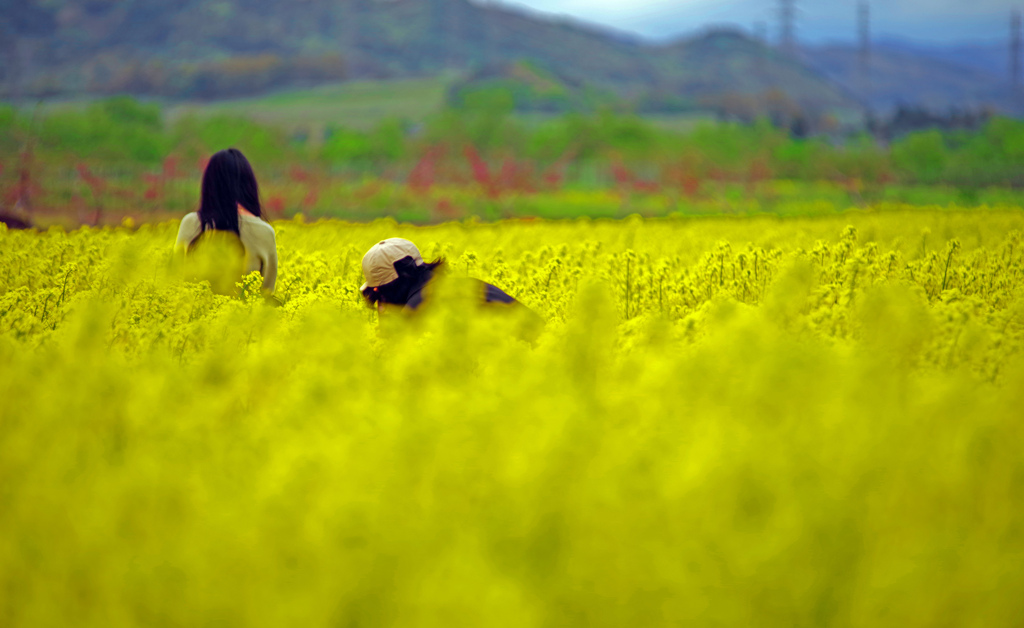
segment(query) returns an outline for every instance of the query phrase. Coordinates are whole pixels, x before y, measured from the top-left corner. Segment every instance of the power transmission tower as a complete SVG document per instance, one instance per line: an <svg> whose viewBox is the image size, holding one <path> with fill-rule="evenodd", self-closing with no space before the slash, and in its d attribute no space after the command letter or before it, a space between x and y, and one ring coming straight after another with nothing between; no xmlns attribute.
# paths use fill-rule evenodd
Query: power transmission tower
<svg viewBox="0 0 1024 628"><path fill-rule="evenodd" d="M1022 35L1021 31L1022 25L1022 18L1020 10L1014 10L1011 15L1010 59L1011 84L1015 94L1020 93L1021 81L1021 67Z"/></svg>
<svg viewBox="0 0 1024 628"><path fill-rule="evenodd" d="M796 18L796 0L779 0L780 38L780 48L785 54L793 56L797 55L797 48L795 22Z"/></svg>
<svg viewBox="0 0 1024 628"><path fill-rule="evenodd" d="M870 89L871 75L870 76L871 54L870 4L866 1L861 1L858 7L858 29L859 47L858 70L859 76L860 90L862 94L866 95Z"/></svg>

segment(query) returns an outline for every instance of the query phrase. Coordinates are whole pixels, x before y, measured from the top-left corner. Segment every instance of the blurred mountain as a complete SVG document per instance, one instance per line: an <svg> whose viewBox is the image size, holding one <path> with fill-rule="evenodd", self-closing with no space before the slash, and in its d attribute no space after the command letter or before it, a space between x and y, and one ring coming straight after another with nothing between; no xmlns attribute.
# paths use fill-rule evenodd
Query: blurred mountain
<svg viewBox="0 0 1024 628"><path fill-rule="evenodd" d="M813 110L858 109L850 95L802 65L738 33L713 32L674 45L656 46L566 20L546 19L497 5L478 5L465 0L0 0L0 32L5 60L0 71L4 97L69 95L87 93L136 93L178 98L220 98L353 78L375 79L434 75L454 70L469 76L483 68L527 60L544 71L596 90L609 90L627 99L683 107L745 97L755 100L766 91L782 92L798 106Z"/></svg>
<svg viewBox="0 0 1024 628"><path fill-rule="evenodd" d="M547 70L530 61L520 60L507 63L490 64L470 73L450 86L447 98L447 105L457 108L489 107L527 112L552 113L579 112L592 112L604 107L614 107L621 102L620 98L610 91L597 89L570 77Z"/></svg>
<svg viewBox="0 0 1024 628"><path fill-rule="evenodd" d="M977 42L961 42L950 44L939 44L925 43L891 37L881 38L878 44L884 49L908 53L928 57L954 65L970 68L1001 78L1009 75L1009 64L1010 56L1007 42L981 41Z"/></svg>
<svg viewBox="0 0 1024 628"><path fill-rule="evenodd" d="M649 79L624 91L620 82L587 81L570 67L559 71L528 61L514 61L487 65L456 82L450 92L450 103L460 105L475 94L500 89L509 94L517 110L544 112L587 111L624 104L641 113L679 113L714 110L726 117L752 119L760 115L795 117L804 111L818 112L857 107L850 98L835 86L801 64L736 32L716 31L673 45L650 49L645 64Z"/></svg>
<svg viewBox="0 0 1024 628"><path fill-rule="evenodd" d="M969 54L961 47L942 48L937 46L932 48L907 44L880 43L872 48L867 77L862 71L858 49L852 46L832 45L804 50L804 58L807 64L840 85L878 113L887 114L902 106L922 107L939 112L954 110L991 108L1001 112L1018 115L1024 113L1024 100L1014 94L1005 75L998 72L1000 68L992 49L980 47L970 48L976 54Z"/></svg>
<svg viewBox="0 0 1024 628"><path fill-rule="evenodd" d="M663 48L652 61L664 78L660 87L667 88L669 92L687 94L701 102L723 96L756 96L782 91L804 108L815 111L846 107L856 108L854 99L842 89L805 64L738 32L718 30Z"/></svg>

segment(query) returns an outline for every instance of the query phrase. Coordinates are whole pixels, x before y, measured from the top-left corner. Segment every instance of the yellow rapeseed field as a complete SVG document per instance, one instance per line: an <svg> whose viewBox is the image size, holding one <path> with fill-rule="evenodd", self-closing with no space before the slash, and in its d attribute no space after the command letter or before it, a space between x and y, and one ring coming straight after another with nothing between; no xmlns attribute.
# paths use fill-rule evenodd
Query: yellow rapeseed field
<svg viewBox="0 0 1024 628"><path fill-rule="evenodd" d="M280 308L264 304L250 276L234 299L181 279L171 259L175 223L39 233L0 231L0 627L225 626L609 626L1021 626L1024 609L1024 214L1019 210L890 209L825 217L473 223L420 227L393 223L277 222ZM360 258L368 246L389 235L410 238L428 258L446 257L449 273L491 281L535 310L548 324L532 343L518 338L515 321L484 315L450 294L414 318L377 314L360 302Z"/></svg>

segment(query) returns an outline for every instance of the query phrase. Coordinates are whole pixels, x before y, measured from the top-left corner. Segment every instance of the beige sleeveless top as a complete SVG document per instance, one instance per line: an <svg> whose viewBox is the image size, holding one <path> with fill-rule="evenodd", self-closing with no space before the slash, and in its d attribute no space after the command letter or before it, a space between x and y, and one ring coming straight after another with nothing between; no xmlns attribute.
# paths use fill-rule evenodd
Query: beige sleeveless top
<svg viewBox="0 0 1024 628"><path fill-rule="evenodd" d="M259 271L263 278L263 290L268 293L273 293L276 281L277 269L277 258L275 234L273 226L259 218L244 214L239 214L239 236L246 253L245 272ZM190 244L201 232L201 224L197 211L183 217L180 225L175 245L175 250L184 253Z"/></svg>

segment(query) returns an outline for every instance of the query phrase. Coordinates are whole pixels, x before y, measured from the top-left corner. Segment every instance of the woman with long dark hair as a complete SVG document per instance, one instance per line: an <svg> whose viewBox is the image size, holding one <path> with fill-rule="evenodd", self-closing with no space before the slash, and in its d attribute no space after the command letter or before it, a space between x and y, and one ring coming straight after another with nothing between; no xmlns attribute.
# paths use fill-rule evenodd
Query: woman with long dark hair
<svg viewBox="0 0 1024 628"><path fill-rule="evenodd" d="M202 178L200 205L198 211L185 216L181 222L174 249L184 253L187 258L202 241L213 235L224 235L240 244L244 251L244 262L240 268L243 275L258 270L263 278L262 290L268 294L274 293L277 271L277 257L274 227L263 220L257 180L249 162L239 150L233 148L217 152L210 160Z"/></svg>

